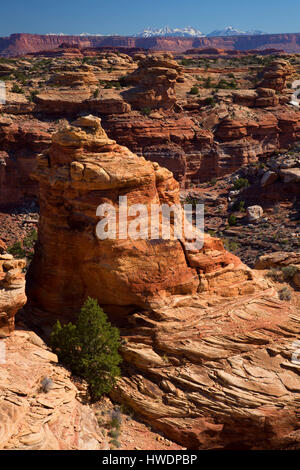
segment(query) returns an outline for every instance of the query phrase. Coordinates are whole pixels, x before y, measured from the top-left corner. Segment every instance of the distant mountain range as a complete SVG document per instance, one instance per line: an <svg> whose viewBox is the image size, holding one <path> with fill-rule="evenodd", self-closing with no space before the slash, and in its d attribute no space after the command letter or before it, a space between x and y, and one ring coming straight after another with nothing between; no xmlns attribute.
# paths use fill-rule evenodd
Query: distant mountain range
<svg viewBox="0 0 300 470"><path fill-rule="evenodd" d="M189 37L187 38L195 37L220 37L246 35L256 35L267 34L263 32L258 30L244 31L238 29L231 26L226 27L221 30L215 30L208 34L204 34L199 30L190 26L185 27L181 28L171 28L167 26L161 28L155 29L149 27L139 33L133 34L132 37L142 38L163 37ZM116 34L105 35L100 33L90 33L84 32L77 35L78 36L100 36L120 36ZM69 36L69 34L59 33L49 33L46 35L53 36Z"/></svg>
<svg viewBox="0 0 300 470"><path fill-rule="evenodd" d="M226 27L221 30L215 30L210 33L205 35L199 30L189 26L182 28L171 28L167 26L162 28L157 29L147 28L143 31L132 36L137 37L145 38L156 37L224 37L228 36L249 35L257 35L266 34L263 32L258 30L248 31L243 31L238 29L231 26Z"/></svg>
<svg viewBox="0 0 300 470"><path fill-rule="evenodd" d="M66 44L75 45L81 48L133 48L144 49L152 51L168 51L178 53L183 53L188 50L197 49L214 48L226 50L234 50L238 51L275 49L289 53L300 53L300 33L264 34L238 34L226 36L197 36L195 35L179 37L162 36L146 37L118 36L117 35L105 36L96 34L92 35L85 33L81 35L75 35L53 34L43 35L20 33L16 33L6 37L0 37L0 56L16 56L43 51L52 51ZM184 28L183 34L188 34ZM210 34L220 34L218 31Z"/></svg>
<svg viewBox="0 0 300 470"><path fill-rule="evenodd" d="M157 29L147 28L143 31L132 36L137 37L146 38L153 37L203 37L205 36L201 31L189 26L182 28L171 28L167 26L162 28Z"/></svg>
<svg viewBox="0 0 300 470"><path fill-rule="evenodd" d="M221 30L215 30L205 36L208 37L224 37L231 36L250 35L256 35L267 34L259 30L243 31L240 30L231 26L228 26Z"/></svg>

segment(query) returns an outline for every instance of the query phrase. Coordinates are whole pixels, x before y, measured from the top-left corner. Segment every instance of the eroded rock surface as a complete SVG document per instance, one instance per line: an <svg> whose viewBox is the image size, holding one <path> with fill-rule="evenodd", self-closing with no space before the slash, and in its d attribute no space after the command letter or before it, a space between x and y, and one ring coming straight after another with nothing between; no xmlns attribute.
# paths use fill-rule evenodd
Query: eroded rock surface
<svg viewBox="0 0 300 470"><path fill-rule="evenodd" d="M13 258L13 256L5 252L5 248L4 245L0 246L0 338L6 337L8 335L14 330L14 319L18 310L23 307L26 302L25 289L25 277L22 271L26 264L25 260L17 260Z"/></svg>
<svg viewBox="0 0 300 470"><path fill-rule="evenodd" d="M148 57L140 61L139 68L129 75L124 78L124 82L129 85L133 85L135 87L123 93L124 98L136 109L148 108L153 109L158 108L171 109L174 105L176 101L175 87L176 79L178 78L180 66L173 59L171 55L167 54L148 56Z"/></svg>
<svg viewBox="0 0 300 470"><path fill-rule="evenodd" d="M210 273L238 265L240 276L236 289L242 292L255 282L246 267L234 256L225 251L221 241L207 236L202 251L194 253L187 253L181 240L99 240L96 235L96 227L99 219L96 215L97 207L102 203L110 203L119 211L117 197L127 195L128 206L136 203L145 204L149 215L151 204L179 204L179 185L168 170L137 156L108 138L100 123L100 119L92 116L78 118L73 125L53 135L53 144L48 152L39 157L36 177L40 185L40 208L41 214L36 252L28 277L28 289L30 302L53 314L59 311L73 319L77 309L88 295L99 299L102 305L115 306L126 311L139 307L167 304L171 295L195 293L199 290L213 290L221 287L203 278L202 273Z"/></svg>
<svg viewBox="0 0 300 470"><path fill-rule="evenodd" d="M58 318L64 320L73 319L87 295L97 298L112 320L120 326L123 340L121 350L124 359L123 376L112 395L115 399L127 404L153 426L172 439L190 448L209 449L300 448L299 411L299 364L293 362L294 342L300 334L300 313L289 303L280 302L270 281L264 280L223 249L222 241L206 236L203 249L192 252L185 250L185 241L110 240L100 241L95 236L97 206L103 201L117 205L119 194L127 195L129 203L178 203L179 188L169 171L139 157L107 138L99 119L87 115L53 136L52 148L39 159L36 175L40 185L41 216L37 251L29 274L27 319L45 329Z"/></svg>
<svg viewBox="0 0 300 470"><path fill-rule="evenodd" d="M281 92L285 88L287 79L295 72L295 69L291 66L289 62L282 59L277 59L272 61L270 65L265 69L263 79L259 87L272 89Z"/></svg>
<svg viewBox="0 0 300 470"><path fill-rule="evenodd" d="M39 337L34 333L25 329L18 329L8 338L2 341L5 346L5 362L0 362L0 450L96 450L104 448L104 440L102 435L99 431L97 420L91 408L79 400L79 391L70 379L70 372L57 364L57 356L50 351ZM53 384L49 391L43 389L42 382L46 377Z"/></svg>
<svg viewBox="0 0 300 470"><path fill-rule="evenodd" d="M187 299L155 313L145 312L130 317L130 327L121 333L127 341L122 348L122 355L128 364L126 377L122 378L113 397L131 406L147 421L173 439L190 448L209 449L300 449L299 406L300 381L299 376L300 364L291 359L297 348L294 343L299 338L300 326L300 312L277 300L271 290L265 292L224 301L211 296L210 298Z"/></svg>

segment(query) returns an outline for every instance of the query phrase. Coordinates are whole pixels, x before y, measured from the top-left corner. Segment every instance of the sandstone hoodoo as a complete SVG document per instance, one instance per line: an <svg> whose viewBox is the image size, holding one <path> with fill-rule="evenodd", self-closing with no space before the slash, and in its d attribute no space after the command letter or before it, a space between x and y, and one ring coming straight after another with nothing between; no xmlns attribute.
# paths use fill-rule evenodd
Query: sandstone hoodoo
<svg viewBox="0 0 300 470"><path fill-rule="evenodd" d="M99 241L95 232L99 219L96 215L97 207L103 203L110 203L118 209L118 197L126 195L129 205L138 203L150 208L151 204L179 204L179 186L171 172L134 154L108 138L101 126L101 120L92 116L86 116L77 119L73 124L54 134L50 151L40 155L35 176L40 186L40 212L39 238L34 259L28 277L28 290L30 302L53 314L58 311L72 318L87 296L96 297L103 306L118 306L128 311L138 307L150 308L151 306L168 304L171 295L192 294L201 289L215 288L214 283L203 279L201 273L218 271L221 267L240 265L241 286L237 290L248 286L249 273L239 260L225 251L220 241L207 236L203 249L200 254L186 253L183 241L177 240L109 240Z"/></svg>
<svg viewBox="0 0 300 470"><path fill-rule="evenodd" d="M262 88L272 89L277 91L281 93L286 86L287 80L291 77L295 70L288 61L281 59L277 59L272 61L270 65L266 68L264 72L263 79L259 86Z"/></svg>
<svg viewBox="0 0 300 470"><path fill-rule="evenodd" d="M25 266L25 260L15 260L12 255L6 253L4 245L0 245L0 338L8 336L14 329L15 316L19 309L23 307L26 302L25 289L25 277L22 271Z"/></svg>
<svg viewBox="0 0 300 470"><path fill-rule="evenodd" d="M130 90L123 93L124 98L136 109L141 109L146 108L153 109L157 108L172 109L176 101L175 84L180 75L179 73L180 67L170 54L163 54L150 56L140 61L138 69L124 78L124 83L133 86Z"/></svg>
<svg viewBox="0 0 300 470"><path fill-rule="evenodd" d="M129 204L178 203L179 186L169 171L147 161L107 138L99 118L84 116L54 135L51 149L39 157L36 175L40 188L41 215L37 248L28 276L28 319L45 330L58 318L67 321L75 317L87 295L97 298L112 320L120 326L123 341L121 351L124 361L124 373L112 395L114 399L130 406L146 421L172 439L190 448L213 449L294 448L300 445L297 397L299 390L298 365L293 362L294 342L300 334L300 314L290 303L279 301L271 282L260 278L237 258L225 251L220 240L206 236L203 249L192 252L185 250L185 240L99 240L95 234L97 205L104 202L112 204L117 208L119 195L127 196Z"/></svg>

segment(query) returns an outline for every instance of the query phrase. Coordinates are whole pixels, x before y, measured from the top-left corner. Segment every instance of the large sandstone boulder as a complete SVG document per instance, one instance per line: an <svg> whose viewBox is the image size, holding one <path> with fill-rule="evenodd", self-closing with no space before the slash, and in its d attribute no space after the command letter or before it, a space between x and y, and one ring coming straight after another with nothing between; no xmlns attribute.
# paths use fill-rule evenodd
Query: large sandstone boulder
<svg viewBox="0 0 300 470"><path fill-rule="evenodd" d="M300 265L300 253L292 252L273 252L260 256L257 261L255 267L257 269L267 269L280 267L284 267L292 265Z"/></svg>
<svg viewBox="0 0 300 470"><path fill-rule="evenodd" d="M79 89L49 89L36 95L35 100L36 106L36 110L44 114L60 114L64 116L72 116L86 112L100 113L102 115L108 115L128 113L131 109L130 105L121 98L116 92L109 90L102 90L96 99L89 88L83 89L77 88Z"/></svg>
<svg viewBox="0 0 300 470"><path fill-rule="evenodd" d="M80 87L93 85L97 85L99 82L95 75L90 71L67 71L59 73L52 76L50 82L52 85L70 87Z"/></svg>
<svg viewBox="0 0 300 470"><path fill-rule="evenodd" d="M175 84L179 74L180 66L173 60L169 54L160 54L162 55L149 56L145 59L140 61L138 69L123 79L124 83L134 87L122 93L124 97L134 108L139 109L148 108L152 109L159 108L172 109L176 101Z"/></svg>
<svg viewBox="0 0 300 470"><path fill-rule="evenodd" d="M300 168L290 168L286 169L281 169L280 171L280 175L283 179L283 182L286 183L292 183L296 182L299 183L300 181Z"/></svg>
<svg viewBox="0 0 300 470"><path fill-rule="evenodd" d="M25 290L25 279L22 271L25 266L25 260L17 260L13 258L13 256L4 252L4 246L0 247L0 338L6 337L8 335L14 330L14 318L18 310L23 307L26 301Z"/></svg>
<svg viewBox="0 0 300 470"><path fill-rule="evenodd" d="M278 269L290 267L292 268L290 271L290 279L298 289L300 286L300 253L292 252L273 252L259 257L255 265L256 269L267 269L274 268Z"/></svg>
<svg viewBox="0 0 300 470"><path fill-rule="evenodd" d="M254 222L258 220L262 217L263 213L263 211L262 207L258 205L253 205L255 206L251 206L247 207L247 217L249 221L250 222Z"/></svg>
<svg viewBox="0 0 300 470"><path fill-rule="evenodd" d="M277 91L282 92L285 87L287 81L295 71L288 61L281 59L276 59L269 64L264 71L263 78L262 82L259 85L259 89L264 88L272 89Z"/></svg>
<svg viewBox="0 0 300 470"><path fill-rule="evenodd" d="M24 201L24 197L34 197L37 193L37 183L31 178L31 174L36 164L36 155L48 148L51 141L51 130L54 126L49 122L42 122L35 118L11 119L6 116L2 116L2 123L0 120L0 139L1 143L0 160L0 206L4 205L14 205Z"/></svg>

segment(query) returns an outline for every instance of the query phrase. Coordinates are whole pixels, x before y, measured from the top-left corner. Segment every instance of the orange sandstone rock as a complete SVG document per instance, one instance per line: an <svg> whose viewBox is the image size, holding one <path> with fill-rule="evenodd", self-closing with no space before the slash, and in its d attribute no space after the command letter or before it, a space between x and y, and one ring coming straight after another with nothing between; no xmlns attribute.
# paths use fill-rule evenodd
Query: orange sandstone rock
<svg viewBox="0 0 300 470"><path fill-rule="evenodd" d="M221 242L206 235L204 246L200 251L191 254L186 251L184 240L132 240L99 240L96 235L96 227L99 219L96 215L97 207L102 203L110 203L118 210L119 195L127 196L128 206L137 203L146 205L149 215L152 204L179 204L179 185L168 170L137 156L108 137L102 128L100 119L92 116L78 118L72 125L54 134L51 149L40 156L36 173L40 188L40 209L41 213L38 242L35 256L28 275L28 294L30 303L56 316L58 311L62 317L73 318L88 295L94 297L109 310L117 307L125 312L139 308L151 308L155 305L167 305L173 295L195 294L199 290L215 290L215 281L202 279L205 272L222 276L222 270L229 266L243 266L239 260L225 251ZM247 275L241 274L239 282L247 282Z"/></svg>
<svg viewBox="0 0 300 470"><path fill-rule="evenodd" d="M14 318L18 310L23 307L26 302L25 289L25 278L22 271L25 266L25 260L15 260L12 255L2 252L0 247L0 338L8 336L14 330Z"/></svg>
<svg viewBox="0 0 300 470"><path fill-rule="evenodd" d="M119 195L127 196L129 203L144 203L148 208L151 203L178 204L179 186L169 171L136 155L107 137L98 118L86 116L75 121L73 125L55 134L49 151L40 156L36 174L40 187L41 215L37 248L28 276L28 318L45 329L58 318L64 321L74 319L87 295L95 297L121 329L122 341L121 353L126 367L111 396L115 399L130 406L146 421L172 439L191 449L253 449L300 448L300 441L297 397L300 390L298 376L299 365L293 362L294 344L300 333L300 313L289 304L279 301L270 281L263 280L234 256L225 251L220 240L206 236L202 250L186 251L186 240L99 240L95 234L97 206L104 201L117 207Z"/></svg>

